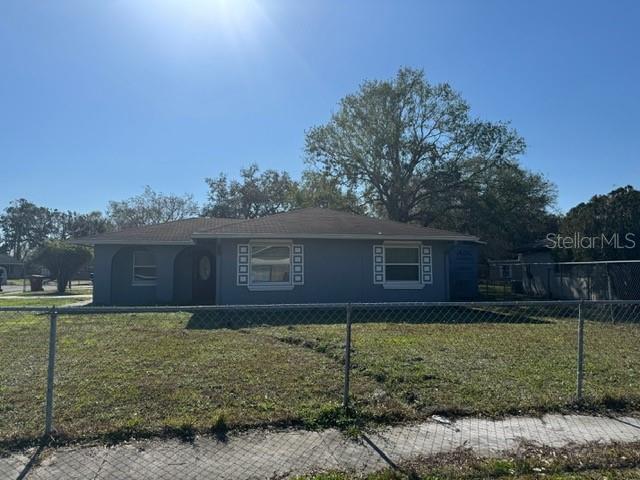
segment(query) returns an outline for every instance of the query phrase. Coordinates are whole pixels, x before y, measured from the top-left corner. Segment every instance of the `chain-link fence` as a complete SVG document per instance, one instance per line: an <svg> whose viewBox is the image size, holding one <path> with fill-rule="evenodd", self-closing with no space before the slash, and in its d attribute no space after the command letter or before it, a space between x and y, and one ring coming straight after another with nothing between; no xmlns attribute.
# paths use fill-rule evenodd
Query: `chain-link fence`
<svg viewBox="0 0 640 480"><path fill-rule="evenodd" d="M509 302L173 307L28 309L0 307L0 478L280 478L329 470L364 472L401 464L415 458L471 446L482 453L513 449L521 439L559 445L584 437L622 441L640 440L640 426L633 415L640 408L640 301L567 302ZM580 415L586 412L614 414L617 420Z"/></svg>
<svg viewBox="0 0 640 480"><path fill-rule="evenodd" d="M572 300L640 300L640 261L563 262L547 262L525 263L517 261L496 261L480 267L479 292L485 298L518 300L527 299Z"/></svg>

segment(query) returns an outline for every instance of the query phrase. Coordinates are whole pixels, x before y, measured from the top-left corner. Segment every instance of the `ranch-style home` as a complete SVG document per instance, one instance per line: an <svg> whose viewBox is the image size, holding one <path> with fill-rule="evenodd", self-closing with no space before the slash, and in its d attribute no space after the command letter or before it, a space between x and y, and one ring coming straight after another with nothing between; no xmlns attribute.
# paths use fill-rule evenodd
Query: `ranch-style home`
<svg viewBox="0 0 640 480"><path fill-rule="evenodd" d="M94 305L223 304L276 304L342 302L447 301L453 297L451 289L462 282L455 280L455 258L461 257L460 252L474 251L478 238L454 232L378 219L320 208L307 208L255 219L196 218L103 234L77 241L94 246ZM467 274L466 283L475 281Z"/></svg>

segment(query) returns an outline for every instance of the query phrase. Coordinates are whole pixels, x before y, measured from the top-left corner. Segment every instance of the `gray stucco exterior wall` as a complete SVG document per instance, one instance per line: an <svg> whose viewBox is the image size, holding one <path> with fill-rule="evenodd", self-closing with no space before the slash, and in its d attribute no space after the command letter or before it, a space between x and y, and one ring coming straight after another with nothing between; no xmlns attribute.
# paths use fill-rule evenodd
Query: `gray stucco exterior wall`
<svg viewBox="0 0 640 480"><path fill-rule="evenodd" d="M289 303L374 302L448 301L450 297L449 264L448 255L454 243L449 241L422 242L432 247L432 261L433 283L424 285L422 289L385 289L383 285L373 284L373 245L382 245L383 241L361 240L300 239L292 242L304 245L304 283L289 290L256 291L237 284L237 245L250 243L249 239L226 239L203 242L210 251L215 252L216 304L268 304ZM189 304L190 276L187 262L178 254L191 247L182 245L142 246L124 245L96 245L95 250L94 287L94 304L99 305L140 305ZM142 248L153 253L156 261L158 278L155 286L132 286L133 252Z"/></svg>
<svg viewBox="0 0 640 480"><path fill-rule="evenodd" d="M292 290L280 291L251 291L245 286L237 286L237 245L249 243L248 239L242 240L220 240L219 247L218 265L220 276L218 292L218 304L322 303L335 302L399 302L422 301L445 301L449 299L449 289L447 253L453 242L422 242L433 247L433 283L425 285L423 289L402 290L388 289L373 283L373 246L383 244L379 241L357 240L327 240L313 239L295 240L294 243L304 245L304 285L296 285Z"/></svg>
<svg viewBox="0 0 640 480"><path fill-rule="evenodd" d="M160 305L173 303L174 287L174 264L177 254L185 248L185 246L173 245L148 246L96 245L94 252L95 257L94 274L94 305ZM158 278L155 286L133 286L133 254L134 250L146 250L152 252L156 261Z"/></svg>
<svg viewBox="0 0 640 480"><path fill-rule="evenodd" d="M117 245L96 245L94 248L94 268L93 291L93 303L97 305L107 305L111 304L111 291L112 259L115 254L122 246Z"/></svg>

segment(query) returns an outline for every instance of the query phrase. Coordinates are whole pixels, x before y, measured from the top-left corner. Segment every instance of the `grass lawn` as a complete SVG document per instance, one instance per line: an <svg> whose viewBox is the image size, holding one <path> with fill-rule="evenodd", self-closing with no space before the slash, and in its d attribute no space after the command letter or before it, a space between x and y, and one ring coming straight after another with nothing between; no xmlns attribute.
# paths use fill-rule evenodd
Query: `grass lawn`
<svg viewBox="0 0 640 480"><path fill-rule="evenodd" d="M20 296L20 298L4 298L0 295L0 307L16 307L20 306L33 307L47 307L56 306L60 307L81 301L83 298L74 298L74 296L70 296L67 298L49 298L46 296Z"/></svg>
<svg viewBox="0 0 640 480"><path fill-rule="evenodd" d="M491 474L491 476L480 476L476 473L472 473L468 475L456 472L436 473L410 477L404 474L396 472L388 471L369 475L365 477L359 475L353 476L347 474L337 473L322 474L306 478L303 480L405 480L409 479L414 480L485 480L502 478L514 480L538 480L542 478L546 480L637 480L640 476L640 468L618 469L603 468L596 470L585 470L578 473L573 471L567 472L559 472L552 474L531 473L527 474L512 474L508 473L500 474Z"/></svg>
<svg viewBox="0 0 640 480"><path fill-rule="evenodd" d="M91 295L93 291L91 287L82 286L71 289L67 289L63 294L58 293L57 290L49 290L42 292L30 292L32 291L11 293L9 294L11 295L30 297L36 297L59 296L68 296L87 295Z"/></svg>
<svg viewBox="0 0 640 480"><path fill-rule="evenodd" d="M55 423L59 436L69 438L140 435L270 425L301 424L308 426L324 426L344 422L339 405L342 397L344 338L345 325L321 323L341 318L335 315L316 315L315 323L284 325L246 313L240 314L252 321L227 323L186 313L149 314L61 315L58 321L58 352L56 368ZM397 323L398 317L392 315L365 323L354 317L351 392L360 418L384 422L426 418L434 413L498 415L567 410L573 407L575 388L577 322L558 313L557 319L547 316L508 318L483 313L482 321L465 316L464 323L454 323L449 310L446 317L430 318L428 322ZM21 314L2 317L0 324L0 447L36 437L42 431L48 324L44 316ZM606 324L588 320L585 334L587 407L634 410L640 407L640 324ZM315 319L297 314L298 321Z"/></svg>
<svg viewBox="0 0 640 480"><path fill-rule="evenodd" d="M569 316L550 317L544 311L535 316L517 316L513 322L474 321L487 316L464 317L469 323L454 323L449 313L441 316L440 321L421 323L354 323L352 329L352 365L356 371L375 381L376 388L361 397L354 395L356 404L365 409L380 400L403 406L402 416L406 418L424 418L435 413L473 415L535 414L550 411L562 411L575 408L577 351L577 321ZM587 320L585 327L585 408L597 409L614 408L629 410L640 410L640 323L613 324ZM344 325L294 325L264 329L265 335L274 335L289 343L305 346L337 360L343 359Z"/></svg>
<svg viewBox="0 0 640 480"><path fill-rule="evenodd" d="M155 433L195 429L206 432L214 426L239 427L267 424L313 423L318 416L336 411L342 396L342 367L327 356L244 330L188 328L191 317L188 313L168 314L106 315L100 316L60 315L58 322L58 344L56 369L55 424L59 435L70 438ZM13 315L0 323L0 445L9 445L23 439L36 438L42 430L46 356L47 323L45 318L32 315ZM371 389L370 380L356 374L352 387L357 393Z"/></svg>
<svg viewBox="0 0 640 480"><path fill-rule="evenodd" d="M557 449L541 447L525 446L517 453L502 456L502 458L484 458L475 456L472 452L464 450L417 460L399 465L397 470L386 470L363 476L336 472L300 477L296 480L470 480L499 479L530 480L543 478L549 480L628 480L640 478L640 444L625 444L601 445L595 444Z"/></svg>

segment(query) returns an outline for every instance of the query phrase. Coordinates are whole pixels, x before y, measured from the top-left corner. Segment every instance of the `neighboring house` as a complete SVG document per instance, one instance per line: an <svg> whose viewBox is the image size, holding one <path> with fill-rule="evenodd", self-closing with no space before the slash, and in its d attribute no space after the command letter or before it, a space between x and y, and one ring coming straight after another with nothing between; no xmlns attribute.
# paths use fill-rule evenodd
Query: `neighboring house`
<svg viewBox="0 0 640 480"><path fill-rule="evenodd" d="M24 264L16 259L9 255L0 253L0 270L2 273L2 278L5 283L7 279L12 279L21 278L23 274Z"/></svg>
<svg viewBox="0 0 640 480"><path fill-rule="evenodd" d="M478 241L476 237L453 232L361 216L321 208L308 208L250 220L207 218L197 218L103 234L76 242L94 245L94 303L100 305L207 304L259 304L341 302L444 301L450 300L449 254L454 247L474 248Z"/></svg>

